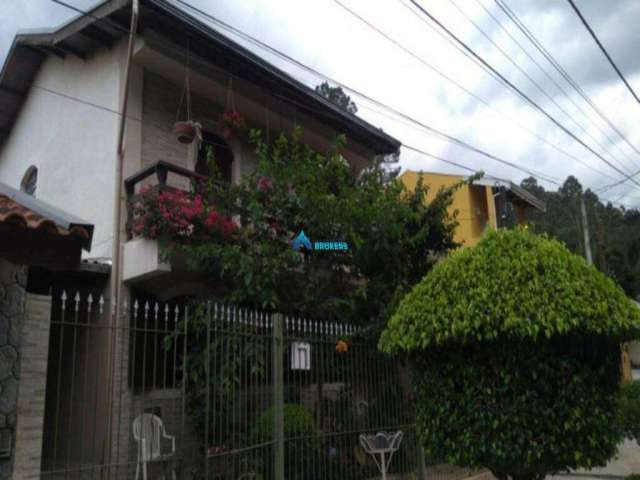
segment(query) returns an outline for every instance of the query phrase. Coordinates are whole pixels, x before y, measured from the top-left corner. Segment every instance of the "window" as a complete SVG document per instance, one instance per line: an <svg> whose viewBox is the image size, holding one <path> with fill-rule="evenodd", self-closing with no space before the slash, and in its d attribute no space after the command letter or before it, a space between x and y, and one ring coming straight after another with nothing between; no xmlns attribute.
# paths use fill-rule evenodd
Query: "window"
<svg viewBox="0 0 640 480"><path fill-rule="evenodd" d="M229 146L222 138L207 132L203 132L203 140L199 150L195 169L196 173L208 176L215 175L215 177L225 182L231 183L232 179L232 174L233 154Z"/></svg>
<svg viewBox="0 0 640 480"><path fill-rule="evenodd" d="M35 196L37 186L38 170L36 166L30 166L25 173L22 180L21 185L21 190L30 195Z"/></svg>

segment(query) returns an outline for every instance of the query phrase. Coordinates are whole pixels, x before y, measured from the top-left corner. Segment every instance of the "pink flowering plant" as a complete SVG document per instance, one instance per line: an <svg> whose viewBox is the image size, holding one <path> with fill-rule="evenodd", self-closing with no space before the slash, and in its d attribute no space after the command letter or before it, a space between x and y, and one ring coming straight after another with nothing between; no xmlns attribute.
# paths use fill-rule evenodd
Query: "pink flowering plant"
<svg viewBox="0 0 640 480"><path fill-rule="evenodd" d="M233 132L239 132L244 131L247 127L246 120L242 114L235 110L226 110L222 114L218 123L219 129L224 138L229 138Z"/></svg>
<svg viewBox="0 0 640 480"><path fill-rule="evenodd" d="M147 188L141 192L141 199L133 205L134 221L130 231L135 235L151 239L167 239L169 243L182 245L215 241L227 241L233 237L237 228L235 223L210 202L206 201L206 196L196 192L189 192L172 188L160 191Z"/></svg>

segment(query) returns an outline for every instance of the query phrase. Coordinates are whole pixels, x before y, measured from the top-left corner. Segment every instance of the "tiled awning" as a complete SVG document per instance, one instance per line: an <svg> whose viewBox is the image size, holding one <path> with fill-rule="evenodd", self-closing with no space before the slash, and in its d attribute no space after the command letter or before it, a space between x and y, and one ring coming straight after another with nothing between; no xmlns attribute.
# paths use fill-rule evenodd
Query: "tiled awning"
<svg viewBox="0 0 640 480"><path fill-rule="evenodd" d="M90 250L94 226L74 216L0 182L0 257L21 264L36 265L69 266L79 263L81 249Z"/></svg>
<svg viewBox="0 0 640 480"><path fill-rule="evenodd" d="M80 240L85 251L90 249L94 226L25 193L8 186L0 181L0 223L7 223L33 230L41 230L55 235L66 236L74 236Z"/></svg>

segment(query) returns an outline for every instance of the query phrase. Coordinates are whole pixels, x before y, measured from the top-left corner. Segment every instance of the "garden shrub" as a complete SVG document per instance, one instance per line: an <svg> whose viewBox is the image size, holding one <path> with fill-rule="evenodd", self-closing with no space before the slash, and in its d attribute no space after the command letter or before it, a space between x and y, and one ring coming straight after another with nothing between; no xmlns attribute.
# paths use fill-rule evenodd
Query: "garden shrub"
<svg viewBox="0 0 640 480"><path fill-rule="evenodd" d="M285 479L310 479L315 478L314 466L317 462L316 457L320 449L319 433L313 415L301 405L293 404L285 404L283 410L283 422L285 441ZM258 416L253 425L250 434L251 444L258 444L273 441L274 425L274 408L271 407ZM265 471L272 471L272 456L268 455L265 460L268 464Z"/></svg>
<svg viewBox="0 0 640 480"><path fill-rule="evenodd" d="M520 229L489 233L477 246L457 252L440 262L401 302L381 338L380 346L385 352L408 353L414 362L417 423L427 454L461 466L489 468L498 478L533 479L564 469L602 465L615 453L622 434L616 419L619 388L620 342L637 334L640 323L640 313L615 283L558 242Z"/></svg>
<svg viewBox="0 0 640 480"><path fill-rule="evenodd" d="M625 437L633 439L640 445L640 381L634 381L624 385L621 390L620 401L620 424Z"/></svg>

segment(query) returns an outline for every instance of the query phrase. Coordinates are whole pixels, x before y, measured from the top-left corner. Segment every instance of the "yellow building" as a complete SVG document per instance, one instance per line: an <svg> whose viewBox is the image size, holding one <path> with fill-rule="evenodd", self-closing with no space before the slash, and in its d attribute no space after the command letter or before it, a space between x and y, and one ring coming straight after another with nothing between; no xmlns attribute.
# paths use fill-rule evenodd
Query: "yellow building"
<svg viewBox="0 0 640 480"><path fill-rule="evenodd" d="M520 224L524 223L524 211L528 208L536 208L545 211L545 204L529 192L507 180L486 176L474 181L471 185L464 185L455 192L450 212L458 211L457 220L459 224L454 239L465 246L471 246L477 243L488 228L496 229L505 226L508 212L512 206L516 219L516 223ZM440 189L452 186L464 180L464 176L437 173L406 171L399 177L409 190L414 190L420 177L422 177L424 185L429 187L426 201L431 201Z"/></svg>

